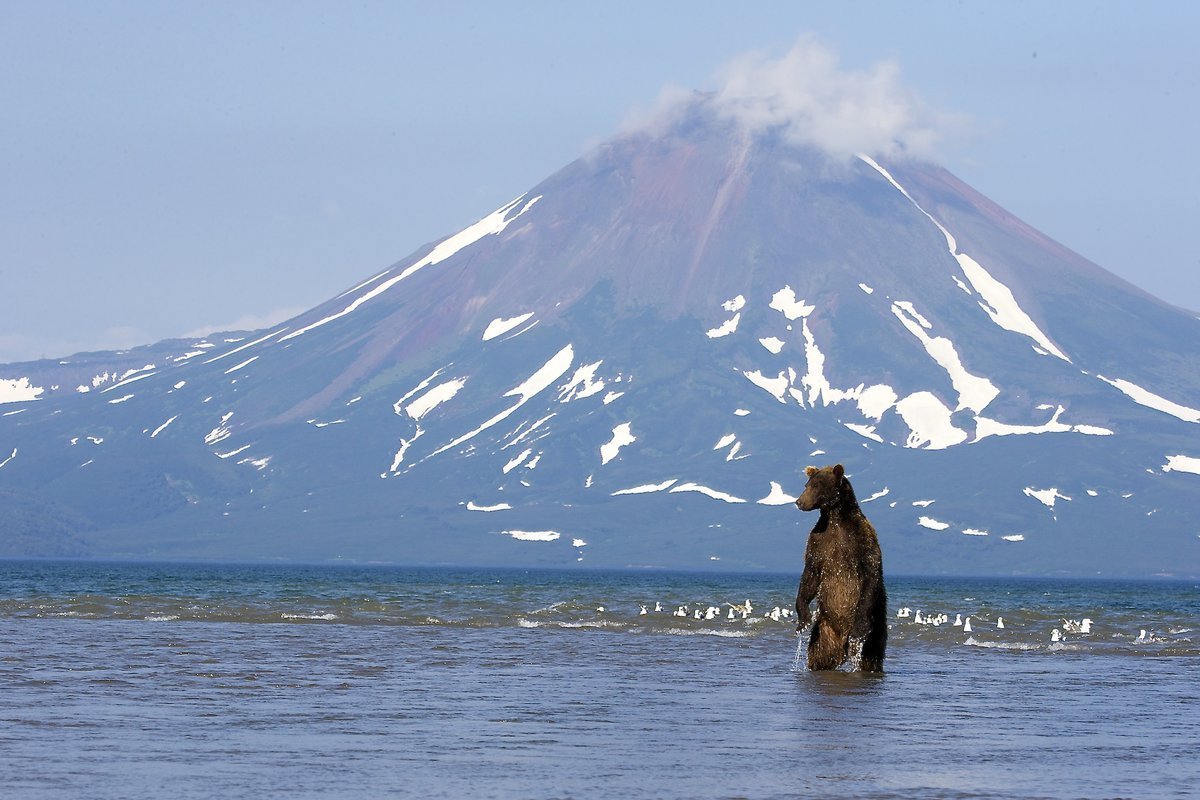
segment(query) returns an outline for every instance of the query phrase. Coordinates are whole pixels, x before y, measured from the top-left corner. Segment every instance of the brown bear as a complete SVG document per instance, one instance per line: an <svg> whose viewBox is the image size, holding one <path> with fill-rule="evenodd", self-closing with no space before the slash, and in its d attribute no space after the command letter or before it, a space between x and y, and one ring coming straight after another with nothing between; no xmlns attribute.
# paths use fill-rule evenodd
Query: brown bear
<svg viewBox="0 0 1200 800"><path fill-rule="evenodd" d="M887 601L882 569L882 555L875 530L862 512L842 464L829 467L807 467L808 482L796 503L801 511L820 510L820 516L809 536L806 548L804 569L797 595L798 631L813 623L807 651L807 663L810 670L835 669L851 657L851 646L862 643L858 667L865 672L882 672L887 638ZM810 617L809 604L816 598L816 614Z"/></svg>

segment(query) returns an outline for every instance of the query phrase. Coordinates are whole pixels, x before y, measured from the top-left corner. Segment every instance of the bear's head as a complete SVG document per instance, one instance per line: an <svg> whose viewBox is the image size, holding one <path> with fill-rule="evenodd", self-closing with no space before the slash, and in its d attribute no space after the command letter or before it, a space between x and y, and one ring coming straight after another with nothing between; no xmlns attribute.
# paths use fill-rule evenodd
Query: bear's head
<svg viewBox="0 0 1200 800"><path fill-rule="evenodd" d="M807 511L837 507L842 503L847 487L844 470L841 464L819 468L809 465L805 470L808 480L804 490L796 502L800 510Z"/></svg>

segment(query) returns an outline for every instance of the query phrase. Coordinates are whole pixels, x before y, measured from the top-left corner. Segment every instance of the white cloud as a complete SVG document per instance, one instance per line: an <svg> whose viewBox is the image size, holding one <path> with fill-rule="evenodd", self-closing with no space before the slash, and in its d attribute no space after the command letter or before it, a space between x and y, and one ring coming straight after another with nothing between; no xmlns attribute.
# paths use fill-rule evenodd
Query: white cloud
<svg viewBox="0 0 1200 800"><path fill-rule="evenodd" d="M966 129L966 116L932 109L912 90L902 84L898 63L883 60L862 71L842 69L836 51L810 35L802 35L787 52L777 57L763 51L751 51L727 62L714 73L715 91L701 94L684 92L674 86L663 90L654 112L640 114L627 121L626 130L660 131L699 100L721 117L735 122L751 133L778 132L794 144L815 146L837 157L849 157L861 152L876 156L932 158L943 140Z"/></svg>
<svg viewBox="0 0 1200 800"><path fill-rule="evenodd" d="M199 338L215 332L234 331L255 331L265 329L303 313L306 309L299 307L289 307L274 310L263 314L245 314L231 322L202 326L181 334L178 338Z"/></svg>

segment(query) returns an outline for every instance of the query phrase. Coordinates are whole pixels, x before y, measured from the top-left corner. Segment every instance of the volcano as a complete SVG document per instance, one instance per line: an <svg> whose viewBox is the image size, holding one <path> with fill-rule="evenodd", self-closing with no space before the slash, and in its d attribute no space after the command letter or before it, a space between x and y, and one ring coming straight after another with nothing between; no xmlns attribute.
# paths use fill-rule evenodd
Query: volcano
<svg viewBox="0 0 1200 800"><path fill-rule="evenodd" d="M661 131L616 137L453 236L439 240L302 315L267 330L0 367L0 553L11 556L390 562L394 563L799 570L809 519L794 508L806 465L842 463L879 535L889 573L1130 575L1200 575L1200 320L1103 270L1031 228L932 163L881 156L835 157L771 131L749 132L698 107Z"/></svg>

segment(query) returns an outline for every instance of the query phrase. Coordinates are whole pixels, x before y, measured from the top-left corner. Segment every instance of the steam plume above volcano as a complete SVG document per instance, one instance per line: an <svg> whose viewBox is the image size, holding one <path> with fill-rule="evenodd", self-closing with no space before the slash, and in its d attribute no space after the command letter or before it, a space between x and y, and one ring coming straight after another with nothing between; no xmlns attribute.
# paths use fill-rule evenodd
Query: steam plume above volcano
<svg viewBox="0 0 1200 800"><path fill-rule="evenodd" d="M752 133L780 132L793 144L814 146L836 157L849 157L861 152L884 157L933 158L940 145L968 127L965 115L934 109L902 82L899 65L892 61L881 61L862 71L843 69L836 51L810 35L803 35L781 56L757 49L731 59L714 73L715 90L701 95L672 86L664 89L654 110L630 121L626 129L657 129L670 124L700 96L711 111Z"/></svg>

